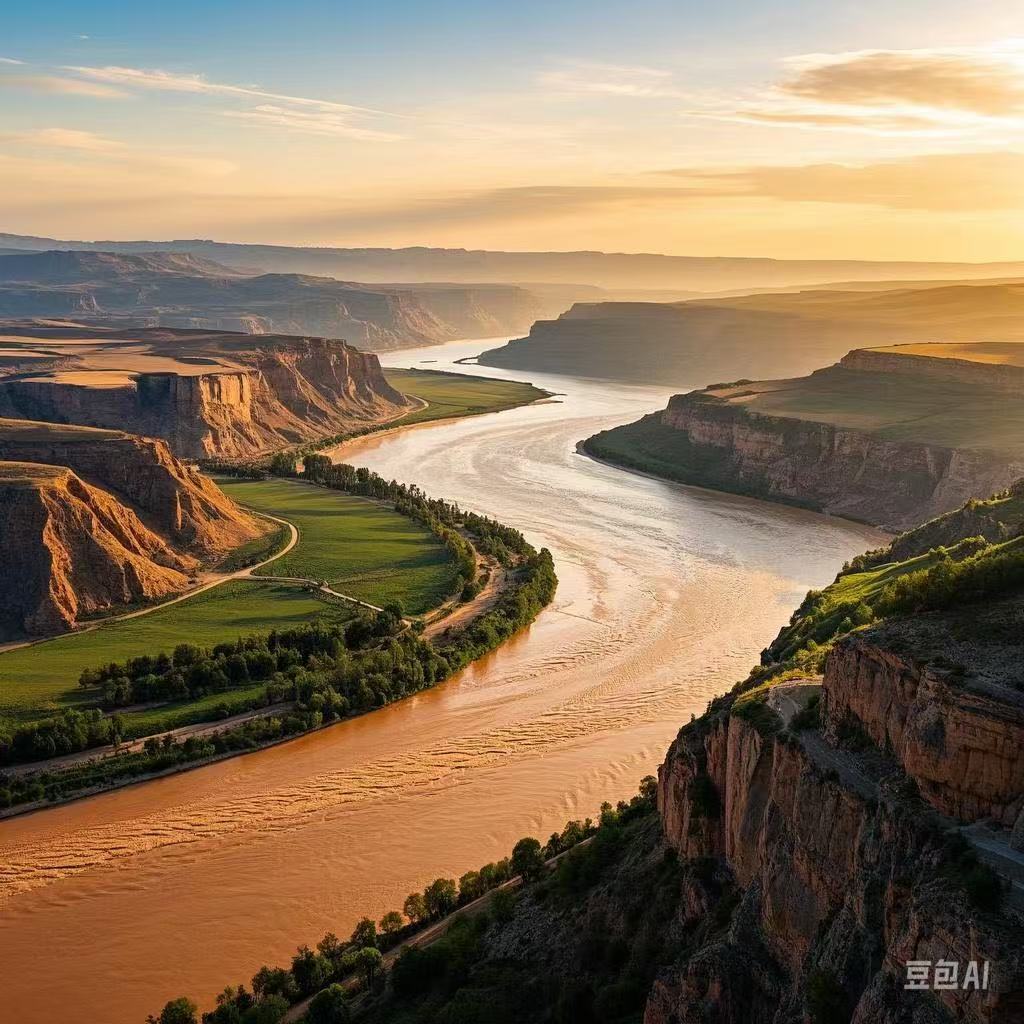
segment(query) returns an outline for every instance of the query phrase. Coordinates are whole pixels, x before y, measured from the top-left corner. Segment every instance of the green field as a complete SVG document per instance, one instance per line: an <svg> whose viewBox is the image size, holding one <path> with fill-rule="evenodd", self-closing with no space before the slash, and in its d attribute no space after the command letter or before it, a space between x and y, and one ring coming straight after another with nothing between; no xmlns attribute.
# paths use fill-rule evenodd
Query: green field
<svg viewBox="0 0 1024 1024"><path fill-rule="evenodd" d="M400 600L408 613L419 614L439 604L453 591L458 568L450 552L424 526L378 502L291 480L252 481L223 479L218 481L229 496L250 508L286 519L297 527L300 537L296 548L259 571L260 575L302 577L325 581L336 590L378 606L392 600Z"/></svg>
<svg viewBox="0 0 1024 1024"><path fill-rule="evenodd" d="M390 384L404 393L420 398L429 403L427 408L418 410L395 422L403 425L445 418L473 415L504 410L524 405L549 396L549 393L528 383L514 382L432 370L387 368L385 374Z"/></svg>
<svg viewBox="0 0 1024 1024"><path fill-rule="evenodd" d="M182 641L203 646L305 622L318 615L335 622L352 616L351 606L327 601L293 585L239 580L231 581L189 599L136 618L111 623L83 633L72 634L0 654L0 719L27 720L38 718L79 702L78 680L82 669L145 654L169 651Z"/></svg>

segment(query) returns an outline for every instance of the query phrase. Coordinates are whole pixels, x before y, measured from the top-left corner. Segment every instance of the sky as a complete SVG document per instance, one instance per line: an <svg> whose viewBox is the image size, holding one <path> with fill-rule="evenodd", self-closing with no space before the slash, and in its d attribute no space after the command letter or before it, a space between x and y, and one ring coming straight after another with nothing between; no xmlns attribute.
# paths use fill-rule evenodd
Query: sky
<svg viewBox="0 0 1024 1024"><path fill-rule="evenodd" d="M1024 260L1024 8L1018 0L739 0L614 3L603 0L463 0L344 2L59 2L3 5L0 15L0 231L79 239L199 238L289 244L617 251L814 258Z"/></svg>

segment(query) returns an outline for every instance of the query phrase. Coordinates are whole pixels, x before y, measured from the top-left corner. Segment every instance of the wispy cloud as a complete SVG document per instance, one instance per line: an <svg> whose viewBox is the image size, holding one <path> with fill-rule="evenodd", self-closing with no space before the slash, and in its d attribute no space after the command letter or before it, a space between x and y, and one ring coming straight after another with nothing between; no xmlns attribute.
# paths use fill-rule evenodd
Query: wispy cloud
<svg viewBox="0 0 1024 1024"><path fill-rule="evenodd" d="M666 70L642 66L617 65L578 61L572 61L561 67L540 72L537 76L537 83L548 91L569 95L614 96L630 98L649 98L678 97L680 93L673 83L673 74Z"/></svg>
<svg viewBox="0 0 1024 1024"><path fill-rule="evenodd" d="M126 92L101 83L50 75L37 75L5 74L0 76L0 88L26 90L58 95L68 95L98 98L123 98L127 96Z"/></svg>
<svg viewBox="0 0 1024 1024"><path fill-rule="evenodd" d="M22 61L17 59L4 57L0 57L0 64L15 65L22 65L25 63Z"/></svg>
<svg viewBox="0 0 1024 1024"><path fill-rule="evenodd" d="M251 85L238 85L213 81L199 74L115 66L94 67L69 65L61 69L92 82L122 89L166 92L227 98L241 101L268 100L243 110L223 110L225 115L253 125L278 128L310 134L346 137L366 141L389 141L397 137L395 133L372 126L379 120L401 118L401 115L332 100L275 92Z"/></svg>
<svg viewBox="0 0 1024 1024"><path fill-rule="evenodd" d="M8 134L4 137L7 141L24 143L56 148L78 150L92 152L111 152L124 149L124 144L87 131L56 127L52 127Z"/></svg>
<svg viewBox="0 0 1024 1024"><path fill-rule="evenodd" d="M687 111L694 116L754 124L885 135L974 136L1024 125L1024 41L1010 40L985 46L943 49L875 50L806 54L783 60L780 80L769 88L740 99L716 98Z"/></svg>

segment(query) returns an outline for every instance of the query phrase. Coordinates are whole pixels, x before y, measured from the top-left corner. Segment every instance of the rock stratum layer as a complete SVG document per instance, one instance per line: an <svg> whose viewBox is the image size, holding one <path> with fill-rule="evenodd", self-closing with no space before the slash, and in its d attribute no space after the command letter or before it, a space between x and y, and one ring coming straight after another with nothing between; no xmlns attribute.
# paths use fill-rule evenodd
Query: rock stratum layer
<svg viewBox="0 0 1024 1024"><path fill-rule="evenodd" d="M211 456L245 457L370 426L396 417L409 407L408 400L387 383L376 357L337 340L270 335L257 339L238 334L160 329L105 332L79 326L51 327L9 327L7 373L0 378L0 415L129 431L166 440L176 455L193 458Z"/></svg>
<svg viewBox="0 0 1024 1024"><path fill-rule="evenodd" d="M899 530L954 509L969 499L1000 491L1024 474L1024 430L1021 426L1022 400L1014 389L1019 367L912 357L889 353L855 352L834 366L794 380L739 382L672 397L663 412L587 439L585 447L590 454L690 483L800 505Z"/></svg>
<svg viewBox="0 0 1024 1024"><path fill-rule="evenodd" d="M0 481L4 528L0 536L5 571L0 591L2 630L9 636L50 634L75 627L81 618L127 604L148 601L187 589L196 570L266 532L266 525L242 510L210 481L172 456L164 441L136 437L125 433L0 419Z"/></svg>

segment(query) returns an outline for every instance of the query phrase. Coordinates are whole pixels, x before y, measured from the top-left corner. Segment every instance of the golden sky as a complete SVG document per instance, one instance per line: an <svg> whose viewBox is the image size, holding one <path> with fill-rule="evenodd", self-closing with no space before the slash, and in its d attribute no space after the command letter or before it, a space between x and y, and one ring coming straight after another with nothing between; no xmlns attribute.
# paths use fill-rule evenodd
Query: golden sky
<svg viewBox="0 0 1024 1024"><path fill-rule="evenodd" d="M809 257L987 260L1024 259L1024 39L1009 35L1000 4L982 3L1000 35L980 24L944 35L939 24L917 34L903 27L886 35L903 44L869 46L870 29L805 31L778 25L761 46L743 34L721 41L713 24L702 38L621 39L554 32L548 46L535 45L523 30L491 64L477 49L460 61L455 38L412 33L375 52L377 25L348 26L348 59L321 40L308 52L269 30L224 54L214 25L204 46L147 52L142 38L81 34L60 51L27 23L0 43L0 230L72 238L216 237L225 240L315 244L628 251Z"/></svg>

